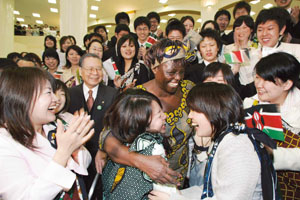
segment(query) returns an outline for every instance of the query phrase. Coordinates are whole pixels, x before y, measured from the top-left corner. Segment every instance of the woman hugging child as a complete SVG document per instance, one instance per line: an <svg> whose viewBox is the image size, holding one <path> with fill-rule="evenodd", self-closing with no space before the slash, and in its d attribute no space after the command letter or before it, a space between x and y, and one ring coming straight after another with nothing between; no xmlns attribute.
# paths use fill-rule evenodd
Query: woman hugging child
<svg viewBox="0 0 300 200"><path fill-rule="evenodd" d="M154 155L160 155L165 158L165 152L163 144L163 137L160 135L165 133L166 129L165 120L166 120L166 116L162 110L162 106L160 100L152 94L146 91L139 89L128 89L119 96L107 112L104 121L104 125L107 130L107 134L111 134L130 149L129 151L149 156ZM120 164L117 163L109 159L103 171L102 177L103 187L103 193L104 199L127 199L148 199L147 195L154 188L166 191L176 191L176 187L156 184L143 172L136 168ZM105 134L100 135L103 138Z"/></svg>

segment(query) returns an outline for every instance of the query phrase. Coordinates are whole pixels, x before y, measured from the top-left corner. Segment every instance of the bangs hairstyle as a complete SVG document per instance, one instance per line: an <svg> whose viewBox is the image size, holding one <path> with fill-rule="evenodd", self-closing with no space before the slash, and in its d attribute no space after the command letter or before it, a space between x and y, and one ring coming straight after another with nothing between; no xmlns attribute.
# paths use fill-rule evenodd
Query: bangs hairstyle
<svg viewBox="0 0 300 200"><path fill-rule="evenodd" d="M62 45L68 40L72 43L71 39L67 36L62 36L64 37L61 37L59 44L60 42L60 50L62 53L66 53L63 51Z"/></svg>
<svg viewBox="0 0 300 200"><path fill-rule="evenodd" d="M60 62L58 53L56 51L54 48L48 48L43 52L42 59L42 60L45 65L45 59L46 57L50 57L56 59L58 62L57 66L58 66Z"/></svg>
<svg viewBox="0 0 300 200"><path fill-rule="evenodd" d="M182 22L175 18L171 18L173 19L170 19L166 27L166 36L168 36L170 32L176 30L180 32L182 34L183 38L184 38L186 34L186 30Z"/></svg>
<svg viewBox="0 0 300 200"><path fill-rule="evenodd" d="M280 79L281 81L285 82L290 79L293 83L293 87L292 85L291 89L296 86L296 87L300 89L300 84L299 80L300 72L300 64L296 58L292 55L287 53L281 52L277 53L275 53L267 56L263 58L256 64L255 69L256 74L263 78L265 80L273 82L273 83L277 84L276 79Z"/></svg>
<svg viewBox="0 0 300 200"><path fill-rule="evenodd" d="M241 16L237 18L234 22L233 26L233 30L235 30L236 27L240 27L244 22L245 24L245 25L254 31L255 26L253 18L251 16L245 15L246 16Z"/></svg>
<svg viewBox="0 0 300 200"><path fill-rule="evenodd" d="M0 126L6 128L10 134L13 138L15 140L27 148L34 149L33 140L36 134L34 128L30 119L30 112L38 96L42 90L47 81L51 82L51 78L50 74L43 70L38 68L29 67L27 68L10 68L3 71L0 80Z"/></svg>
<svg viewBox="0 0 300 200"><path fill-rule="evenodd" d="M69 91L66 85L65 84L65 83L58 79L55 79L55 87L53 87L53 89L55 94L58 90L62 90L65 94L65 97L66 101L64 106L61 111L58 111L60 112L55 114L58 115L60 113L68 112L67 111L70 105L70 96Z"/></svg>
<svg viewBox="0 0 300 200"><path fill-rule="evenodd" d="M210 82L208 83L202 83L192 88L188 95L187 100L187 104L190 109L197 112L204 114L210 122L213 131L212 136L212 140L217 139L222 132L228 128L231 123L237 123L235 122L244 123L244 116L243 105L242 101L236 91L232 87L228 85Z"/></svg>
<svg viewBox="0 0 300 200"><path fill-rule="evenodd" d="M56 49L57 47L57 42L55 37L51 35L47 35L44 40L44 45L45 49L49 48L53 48ZM54 45L53 47L47 47L46 44L46 40L49 39L52 41L53 41Z"/></svg>
<svg viewBox="0 0 300 200"><path fill-rule="evenodd" d="M132 35L128 34L123 36L118 40L117 47L117 54L119 58L124 60L121 54L121 48L124 43L128 40L129 40L129 44L134 44L135 48L135 54L133 59L136 59L137 62L138 48L139 50L138 45L138 44L136 40Z"/></svg>
<svg viewBox="0 0 300 200"><path fill-rule="evenodd" d="M210 38L216 41L217 46L219 50L218 52L218 56L219 55L222 48L221 47L222 44L221 39L219 33L215 30L213 30L209 28L208 29L204 29L204 30L200 32L200 34L202 38L202 39L199 44L198 47L199 52L200 50L200 43L206 38Z"/></svg>
<svg viewBox="0 0 300 200"><path fill-rule="evenodd" d="M104 118L104 127L107 129L111 129L112 133L120 142L125 143L132 143L137 136L145 132L147 127L151 124L152 108L152 101L156 102L162 107L160 100L154 95L146 91L139 89L132 88L127 90L119 95L114 102L107 111Z"/></svg>
<svg viewBox="0 0 300 200"><path fill-rule="evenodd" d="M173 41L169 39L163 38L165 39L160 40L150 47L151 48L147 50L144 60L146 66L152 66L154 65L156 60L161 64L162 61L165 55L165 50L167 47L174 46L174 49L183 48L183 43L177 40L175 41ZM172 62L176 65L186 66L186 62L185 58L180 58L182 59L178 59L169 61L167 62Z"/></svg>
<svg viewBox="0 0 300 200"><path fill-rule="evenodd" d="M76 51L79 56L81 57L83 55L83 51L82 50L79 46L75 45L71 45L71 47L70 45L66 51L65 58L66 56L66 66L65 64L66 68L70 69L69 68L71 67L71 63L68 59L68 57L67 59L70 50L72 50Z"/></svg>
<svg viewBox="0 0 300 200"><path fill-rule="evenodd" d="M201 82L205 81L207 78L211 77L215 77L219 71L221 71L223 75L224 79L227 83L228 84L234 87L235 87L235 80L234 75L232 71L230 66L226 64L218 62L213 62L206 66L206 67L204 70L202 75Z"/></svg>
<svg viewBox="0 0 300 200"><path fill-rule="evenodd" d="M104 51L103 48L102 42L101 41L97 39L92 39L94 40L90 41L87 47L88 52L91 46L93 42L94 44L95 42L100 44L102 49L102 53Z"/></svg>
<svg viewBox="0 0 300 200"><path fill-rule="evenodd" d="M215 32L216 30L219 35L220 33L220 31L219 26L216 21L210 20L208 20L204 22L201 29L201 32L206 29L208 28L205 28L206 25L211 23L212 24L213 24Z"/></svg>

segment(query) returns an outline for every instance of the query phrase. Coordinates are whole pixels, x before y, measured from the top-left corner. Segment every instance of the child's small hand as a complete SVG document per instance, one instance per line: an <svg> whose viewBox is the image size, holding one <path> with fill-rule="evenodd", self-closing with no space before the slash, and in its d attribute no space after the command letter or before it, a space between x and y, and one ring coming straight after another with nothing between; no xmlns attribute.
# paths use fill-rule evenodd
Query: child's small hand
<svg viewBox="0 0 300 200"><path fill-rule="evenodd" d="M95 164L97 172L97 173L102 174L102 171L106 163L107 154L105 152L98 150L98 151L95 157Z"/></svg>

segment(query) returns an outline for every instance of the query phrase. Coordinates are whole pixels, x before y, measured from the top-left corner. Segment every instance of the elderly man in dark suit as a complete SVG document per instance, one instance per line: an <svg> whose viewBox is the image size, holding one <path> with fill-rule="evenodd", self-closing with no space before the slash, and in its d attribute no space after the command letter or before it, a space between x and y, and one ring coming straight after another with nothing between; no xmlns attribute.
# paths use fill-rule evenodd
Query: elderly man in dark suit
<svg viewBox="0 0 300 200"><path fill-rule="evenodd" d="M104 115L109 106L111 105L118 93L118 91L112 87L106 86L101 83L103 74L102 67L102 62L100 58L96 55L88 53L82 56L79 63L83 84L77 86L70 89L70 97L71 101L69 109L69 112L73 113L78 110L82 108L90 115L92 120L94 120L94 124L95 133L93 137L86 143L86 147L90 152L92 156L93 160L91 164L88 169L89 173L88 177L84 177L85 183L88 191L90 189L91 185L96 174L95 161L94 163L95 156L98 149L98 145L99 135L103 127L103 123L102 123ZM99 179L92 199L102 199L101 188L101 180Z"/></svg>

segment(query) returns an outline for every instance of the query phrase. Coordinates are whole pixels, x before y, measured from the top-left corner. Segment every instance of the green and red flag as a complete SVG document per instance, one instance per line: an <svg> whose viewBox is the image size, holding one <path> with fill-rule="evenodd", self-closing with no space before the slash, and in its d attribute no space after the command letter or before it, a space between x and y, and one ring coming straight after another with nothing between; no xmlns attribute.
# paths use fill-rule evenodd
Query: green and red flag
<svg viewBox="0 0 300 200"><path fill-rule="evenodd" d="M284 136L282 123L280 111L279 113L275 104L258 104L260 105L252 106L252 107L245 110L245 119L247 127L252 128L256 128L263 131L264 132L269 136L275 140L284 141Z"/></svg>
<svg viewBox="0 0 300 200"><path fill-rule="evenodd" d="M151 33L148 37L145 45L147 47L145 48L150 48L155 42L156 44L157 39L158 39L156 35Z"/></svg>

